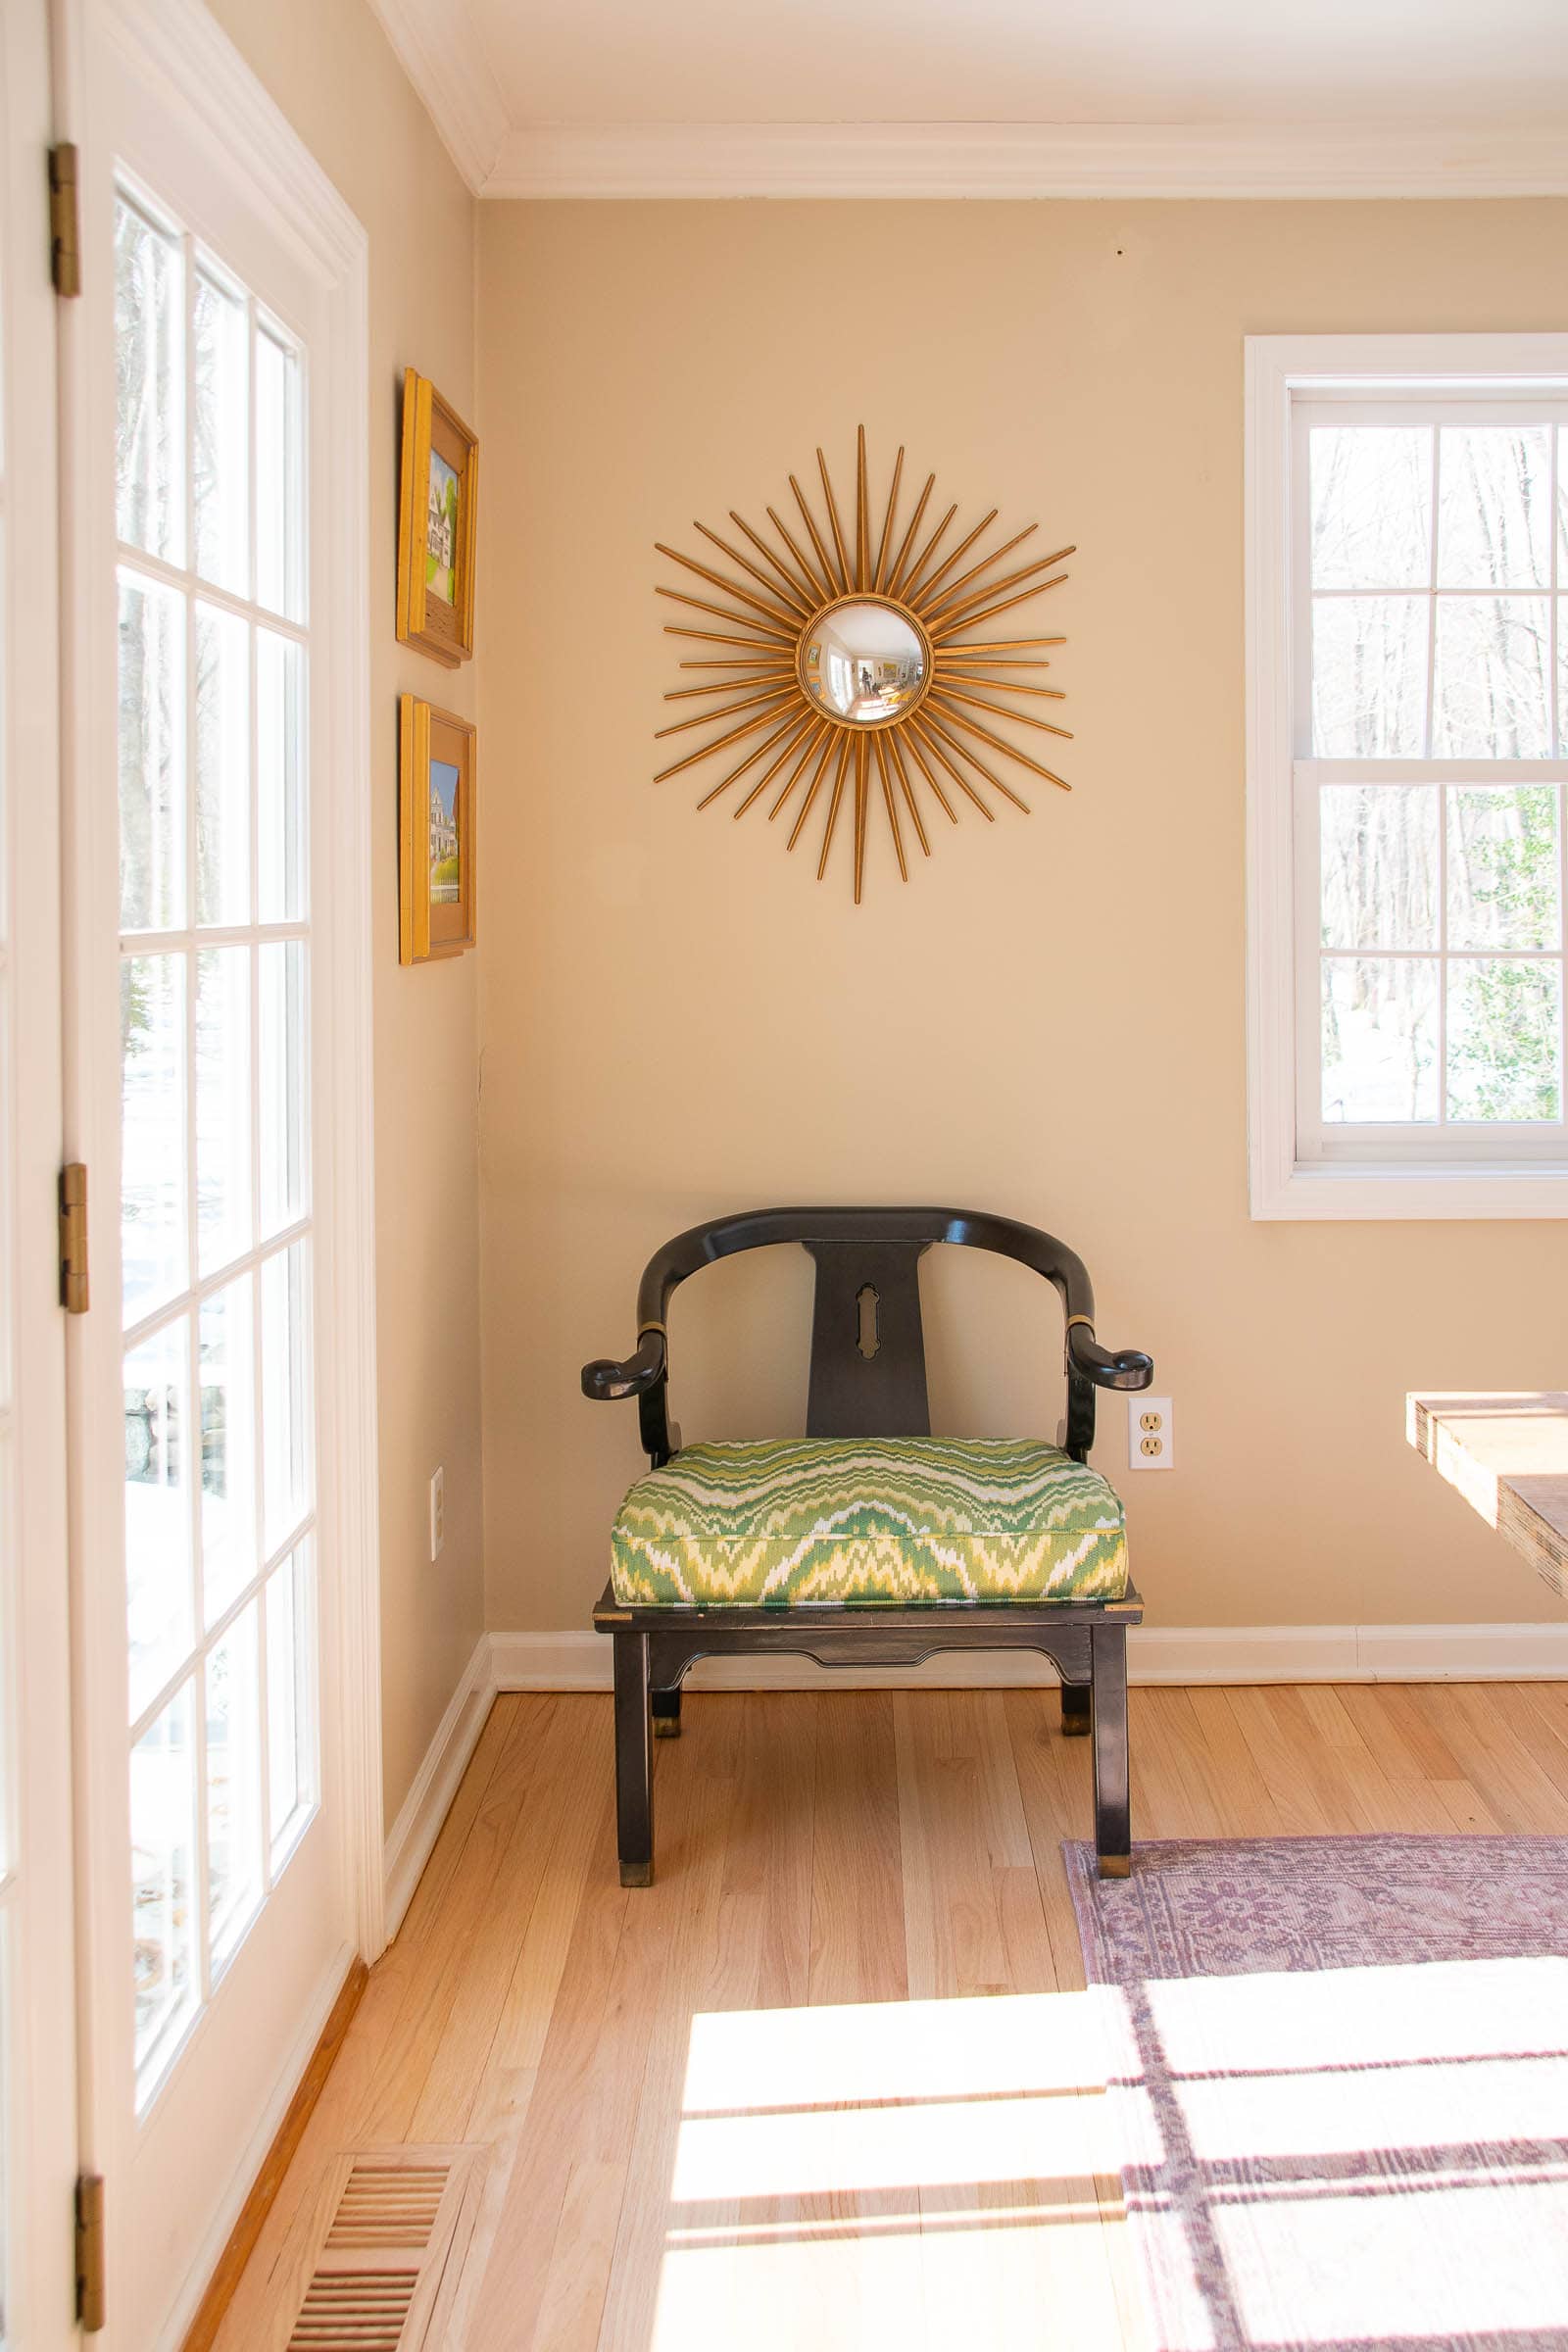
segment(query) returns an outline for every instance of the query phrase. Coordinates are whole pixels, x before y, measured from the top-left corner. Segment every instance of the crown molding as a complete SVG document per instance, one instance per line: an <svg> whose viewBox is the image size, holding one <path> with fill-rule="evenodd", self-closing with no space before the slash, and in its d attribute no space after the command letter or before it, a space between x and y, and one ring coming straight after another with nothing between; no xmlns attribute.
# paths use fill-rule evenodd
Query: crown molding
<svg viewBox="0 0 1568 2352"><path fill-rule="evenodd" d="M1568 130L1556 125L854 123L523 124L509 130L478 189L494 198L686 199L760 198L982 199L1471 198L1568 195ZM375 0L384 18L397 9L440 14L439 0Z"/></svg>
<svg viewBox="0 0 1568 2352"><path fill-rule="evenodd" d="M513 132L502 91L466 0L369 0L411 82L471 192L482 194Z"/></svg>

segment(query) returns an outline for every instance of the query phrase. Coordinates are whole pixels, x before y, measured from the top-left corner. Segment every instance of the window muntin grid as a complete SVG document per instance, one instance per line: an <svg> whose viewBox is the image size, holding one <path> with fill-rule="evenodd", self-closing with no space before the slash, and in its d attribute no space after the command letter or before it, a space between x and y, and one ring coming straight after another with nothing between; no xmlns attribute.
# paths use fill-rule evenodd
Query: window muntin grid
<svg viewBox="0 0 1568 2352"><path fill-rule="evenodd" d="M145 2110L315 1812L318 1770L310 1091L310 980L304 476L305 351L242 284L143 191L122 182L117 199L117 513L120 611L121 962L127 1626L138 2108Z"/></svg>
<svg viewBox="0 0 1568 2352"><path fill-rule="evenodd" d="M1293 400L1293 607L1298 957L1298 1158L1554 1161L1565 1153L1564 790L1568 778L1568 402L1560 389L1496 397L1396 387Z"/></svg>

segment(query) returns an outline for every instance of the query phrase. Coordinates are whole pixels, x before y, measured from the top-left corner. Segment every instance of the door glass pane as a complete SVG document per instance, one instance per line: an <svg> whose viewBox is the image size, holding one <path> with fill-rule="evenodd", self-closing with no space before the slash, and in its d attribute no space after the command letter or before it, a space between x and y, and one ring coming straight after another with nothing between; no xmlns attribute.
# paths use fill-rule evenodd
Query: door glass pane
<svg viewBox="0 0 1568 2352"><path fill-rule="evenodd" d="M184 278L181 241L156 225L122 195L116 205L116 430L117 526L119 539L173 564L182 561L184 529Z"/></svg>
<svg viewBox="0 0 1568 2352"><path fill-rule="evenodd" d="M1554 959L1454 958L1448 966L1447 1059L1447 1113L1450 1119L1472 1121L1544 1121L1561 1118L1561 967Z"/></svg>
<svg viewBox="0 0 1568 2352"><path fill-rule="evenodd" d="M253 1280L248 1274L203 1300L199 1318L202 1435L201 1544L204 1623L213 1626L254 1576L257 1568L256 1441Z"/></svg>
<svg viewBox="0 0 1568 2352"><path fill-rule="evenodd" d="M1322 1117L1327 1124L1430 1121L1439 1116L1439 963L1437 957L1324 957L1322 1007Z"/></svg>
<svg viewBox="0 0 1568 2352"><path fill-rule="evenodd" d="M271 1557L299 1527L311 1505L313 1472L310 1304L310 1250L304 1239L265 1260L262 1267L263 1361L263 1453L265 1469L265 1551Z"/></svg>
<svg viewBox="0 0 1568 2352"><path fill-rule="evenodd" d="M298 644L264 628L257 630L257 733L259 822L259 919L266 924L302 919L306 905L306 836L304 805L302 657Z"/></svg>
<svg viewBox="0 0 1568 2352"><path fill-rule="evenodd" d="M122 1127L122 1222L123 1314L129 1325L178 1294L187 1279L186 1155L185 1152L186 957L182 955L128 956L121 966L121 1006Z"/></svg>
<svg viewBox="0 0 1568 2352"><path fill-rule="evenodd" d="M272 1574L266 1589L268 1672L269 1760L269 1815L273 1857L292 1841L315 1799L315 1736L311 1669L314 1647L313 1547L308 1538Z"/></svg>
<svg viewBox="0 0 1568 2352"><path fill-rule="evenodd" d="M239 595L248 587L248 365L246 305L212 270L198 267L195 278L192 326L195 391L194 472L196 567L203 577Z"/></svg>
<svg viewBox="0 0 1568 2352"><path fill-rule="evenodd" d="M258 1602L253 1599L210 1652L206 1673L206 1738L205 1770L207 1793L209 1931L215 1977L226 1963L258 1908L262 1892L262 1806Z"/></svg>
<svg viewBox="0 0 1568 2352"><path fill-rule="evenodd" d="M196 1105L198 1246L201 1271L205 1276L231 1262L252 1245L250 948L237 946L200 952L197 956L196 1059Z"/></svg>
<svg viewBox="0 0 1568 2352"><path fill-rule="evenodd" d="M264 328L256 336L257 602L271 611L296 620L302 613L302 563L299 367L297 359L276 336Z"/></svg>
<svg viewBox="0 0 1568 2352"><path fill-rule="evenodd" d="M303 355L216 254L162 221L162 204L122 192L118 219L119 796L123 1308L138 1335L123 1358L127 1628L137 1884L138 2098L143 2105L267 1898L316 1804L316 1615L309 1532L314 1501L310 1096L309 787L305 388Z"/></svg>
<svg viewBox="0 0 1568 2352"><path fill-rule="evenodd" d="M259 950L260 1008L259 1128L261 1151L261 1220L264 1239L293 1224L305 1212L307 1129L306 1067L308 1030L307 953L303 940L267 943Z"/></svg>
<svg viewBox="0 0 1568 2352"><path fill-rule="evenodd" d="M131 1750L130 1806L135 1953L135 2054L139 2081L145 2092L196 2009L199 1993L196 1935L198 1911L195 1860L195 1762L193 1688L187 1681Z"/></svg>
<svg viewBox="0 0 1568 2352"><path fill-rule="evenodd" d="M125 930L180 928L185 913L185 600L175 591L122 571L120 585L119 752L121 858L121 923Z"/></svg>
<svg viewBox="0 0 1568 2352"><path fill-rule="evenodd" d="M250 914L250 801L249 631L242 618L200 602L196 608L197 836L196 919L201 925L245 925Z"/></svg>
<svg viewBox="0 0 1568 2352"><path fill-rule="evenodd" d="M193 1636L190 1489L187 1456L189 1418L188 1325L182 1316L127 1352L124 1361L125 1516L129 1718L137 1721L189 1653Z"/></svg>
<svg viewBox="0 0 1568 2352"><path fill-rule="evenodd" d="M1440 795L1435 786L1326 786L1320 792L1320 836L1322 945L1329 948L1436 949L1439 940Z"/></svg>

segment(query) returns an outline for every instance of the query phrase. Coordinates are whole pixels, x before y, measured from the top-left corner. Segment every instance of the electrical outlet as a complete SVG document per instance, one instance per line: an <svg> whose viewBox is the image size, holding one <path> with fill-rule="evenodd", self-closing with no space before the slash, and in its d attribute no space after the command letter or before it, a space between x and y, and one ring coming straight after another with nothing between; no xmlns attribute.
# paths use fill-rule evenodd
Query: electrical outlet
<svg viewBox="0 0 1568 2352"><path fill-rule="evenodd" d="M1170 1470L1174 1465L1172 1404L1170 1398L1143 1394L1128 1397L1129 1467L1136 1470Z"/></svg>
<svg viewBox="0 0 1568 2352"><path fill-rule="evenodd" d="M434 1562L442 1551L444 1541L444 1467L437 1467L429 1482L429 1539L430 1560Z"/></svg>

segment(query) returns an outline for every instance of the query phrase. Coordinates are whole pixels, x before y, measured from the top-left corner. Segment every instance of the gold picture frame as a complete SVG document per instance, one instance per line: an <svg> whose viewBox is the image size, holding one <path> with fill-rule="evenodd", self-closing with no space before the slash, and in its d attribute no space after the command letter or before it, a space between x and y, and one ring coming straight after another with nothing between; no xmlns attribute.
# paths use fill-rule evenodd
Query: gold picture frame
<svg viewBox="0 0 1568 2352"><path fill-rule="evenodd" d="M475 809L476 731L471 723L410 693L400 697L400 962L406 965L459 955L475 944L476 861Z"/></svg>
<svg viewBox="0 0 1568 2352"><path fill-rule="evenodd" d="M472 654L479 445L474 435L428 380L411 368L405 373L402 441L402 490L399 533L396 635L451 668Z"/></svg>

